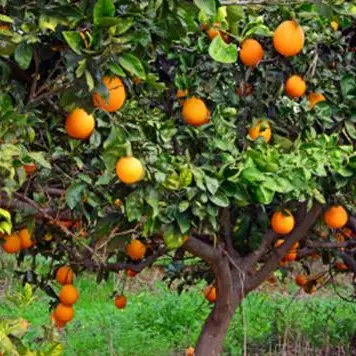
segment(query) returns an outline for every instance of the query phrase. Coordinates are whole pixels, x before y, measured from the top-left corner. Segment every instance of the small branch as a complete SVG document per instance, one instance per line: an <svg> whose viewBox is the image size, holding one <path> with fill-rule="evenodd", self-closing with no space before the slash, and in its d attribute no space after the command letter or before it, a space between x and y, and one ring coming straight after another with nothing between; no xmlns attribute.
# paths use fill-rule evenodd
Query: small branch
<svg viewBox="0 0 356 356"><path fill-rule="evenodd" d="M345 248L349 248L356 247L356 240L348 240L350 241L342 242L327 242L329 241L322 242L306 241L306 246L313 249L319 249L317 248L324 249L330 249Z"/></svg>
<svg viewBox="0 0 356 356"><path fill-rule="evenodd" d="M38 52L36 47L34 47L33 55L34 59L35 67L35 72L33 78L32 84L31 86L29 98L28 102L31 102L33 99L35 95L39 78L39 68L40 62Z"/></svg>

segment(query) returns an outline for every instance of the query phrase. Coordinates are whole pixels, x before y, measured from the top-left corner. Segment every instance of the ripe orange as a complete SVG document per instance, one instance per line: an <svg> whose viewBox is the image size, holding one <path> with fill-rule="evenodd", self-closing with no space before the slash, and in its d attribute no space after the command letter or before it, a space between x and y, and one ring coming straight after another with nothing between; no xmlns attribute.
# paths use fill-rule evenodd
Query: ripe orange
<svg viewBox="0 0 356 356"><path fill-rule="evenodd" d="M67 117L65 124L65 128L68 135L73 138L80 139L85 139L89 138L93 131L95 127L95 121L93 116L88 114L85 110L80 108L76 108L75 110L70 113Z"/></svg>
<svg viewBox="0 0 356 356"><path fill-rule="evenodd" d="M349 269L347 265L344 263L338 261L336 262L335 263L335 268L340 271L342 272L343 271L347 271Z"/></svg>
<svg viewBox="0 0 356 356"><path fill-rule="evenodd" d="M295 283L299 286L302 287L306 285L308 281L308 279L306 275L302 275L300 274L298 275L297 275L295 279Z"/></svg>
<svg viewBox="0 0 356 356"><path fill-rule="evenodd" d="M133 260L139 260L143 258L144 258L147 249L146 245L139 240L137 239L136 239L132 241L126 246L126 252L129 257Z"/></svg>
<svg viewBox="0 0 356 356"><path fill-rule="evenodd" d="M27 175L30 175L34 173L37 169L37 168L36 164L32 163L31 164L27 164L23 166Z"/></svg>
<svg viewBox="0 0 356 356"><path fill-rule="evenodd" d="M271 220L271 224L273 231L277 233L277 234L286 235L290 233L293 229L295 225L295 220L293 216L289 210L285 209L282 211L276 211L272 216Z"/></svg>
<svg viewBox="0 0 356 356"><path fill-rule="evenodd" d="M195 354L195 349L192 347L190 347L187 349L186 350L185 356L194 356Z"/></svg>
<svg viewBox="0 0 356 356"><path fill-rule="evenodd" d="M285 261L289 261L288 262L296 260L297 256L297 254L296 250L290 250L286 256L284 257Z"/></svg>
<svg viewBox="0 0 356 356"><path fill-rule="evenodd" d="M286 240L280 239L276 241L274 245L275 248L281 247L285 241Z"/></svg>
<svg viewBox="0 0 356 356"><path fill-rule="evenodd" d="M311 93L308 95L309 105L310 109L313 109L315 105L319 103L319 102L326 101L326 99L324 95L320 93Z"/></svg>
<svg viewBox="0 0 356 356"><path fill-rule="evenodd" d="M14 254L20 251L21 247L21 243L20 239L17 234L13 234L6 237L5 236L5 241L2 246L3 250L8 253L10 254Z"/></svg>
<svg viewBox="0 0 356 356"><path fill-rule="evenodd" d="M301 77L297 75L293 75L287 80L285 86L285 90L288 96L297 98L303 96L305 92L307 87L305 82Z"/></svg>
<svg viewBox="0 0 356 356"><path fill-rule="evenodd" d="M127 276L132 277L134 277L139 273L130 269L127 269L126 272Z"/></svg>
<svg viewBox="0 0 356 356"><path fill-rule="evenodd" d="M219 22L215 22L212 27L207 30L207 34L210 40L212 41L215 37L220 35L221 37L220 28L220 24Z"/></svg>
<svg viewBox="0 0 356 356"><path fill-rule="evenodd" d="M276 29L274 33L273 40L273 44L276 51L283 55L287 57L296 55L303 49L305 37L304 32L301 26L299 26L297 22L292 20L288 20L281 23Z"/></svg>
<svg viewBox="0 0 356 356"><path fill-rule="evenodd" d="M213 303L216 302L217 297L216 288L214 286L210 285L206 287L204 291L205 296L208 301Z"/></svg>
<svg viewBox="0 0 356 356"><path fill-rule="evenodd" d="M73 271L72 270L69 266L62 266L57 270L56 275L56 281L62 285L71 284L73 283L74 275Z"/></svg>
<svg viewBox="0 0 356 356"><path fill-rule="evenodd" d="M332 21L330 24L330 25L334 31L337 31L339 27L339 25L336 21Z"/></svg>
<svg viewBox="0 0 356 356"><path fill-rule="evenodd" d="M209 122L209 111L204 101L201 99L195 97L191 97L184 102L183 106L182 115L185 122L194 126L198 127Z"/></svg>
<svg viewBox="0 0 356 356"><path fill-rule="evenodd" d="M252 140L256 140L259 137L263 137L266 143L267 143L271 140L272 134L272 132L270 124L266 121L261 120L257 125L249 129L249 134Z"/></svg>
<svg viewBox="0 0 356 356"><path fill-rule="evenodd" d="M115 306L119 309L124 309L126 307L127 303L127 297L123 295L120 295L115 297Z"/></svg>
<svg viewBox="0 0 356 356"><path fill-rule="evenodd" d="M21 249L26 249L30 248L33 244L33 242L31 238L31 235L27 228L23 228L25 229L20 230L19 235L19 237L21 245Z"/></svg>
<svg viewBox="0 0 356 356"><path fill-rule="evenodd" d="M126 99L126 92L125 87L123 83L119 77L112 77L106 76L103 78L103 82L106 87L108 91L108 97L106 98L102 97L97 91L93 95L93 100L94 106L98 107L104 110L109 112L113 112L119 110L123 105Z"/></svg>
<svg viewBox="0 0 356 356"><path fill-rule="evenodd" d="M348 214L344 207L339 205L340 206L333 206L327 209L325 213L324 214L324 218L326 225L330 228L335 228L333 229L342 228L347 223L348 219Z"/></svg>
<svg viewBox="0 0 356 356"><path fill-rule="evenodd" d="M144 178L144 168L141 162L137 158L133 157L123 157L118 160L116 167L116 172L118 177L123 183L127 184L131 184L136 183L140 181Z"/></svg>
<svg viewBox="0 0 356 356"><path fill-rule="evenodd" d="M77 290L73 285L69 284L65 285L64 285L60 291L59 295L59 299L61 303L65 305L70 306L76 303L79 297L79 294Z"/></svg>
<svg viewBox="0 0 356 356"><path fill-rule="evenodd" d="M57 328L63 328L65 327L67 323L65 322L60 321L56 319L54 312L52 312L50 317L51 319L54 323Z"/></svg>
<svg viewBox="0 0 356 356"><path fill-rule="evenodd" d="M259 42L253 39L245 39L241 45L241 49L239 53L240 58L243 64L247 66L254 67L263 59L264 55L264 51L262 47Z"/></svg>
<svg viewBox="0 0 356 356"><path fill-rule="evenodd" d="M60 303L61 304L58 304L54 311L54 316L55 320L58 320L59 322L66 323L72 320L74 316L74 310L72 306L68 306Z"/></svg>

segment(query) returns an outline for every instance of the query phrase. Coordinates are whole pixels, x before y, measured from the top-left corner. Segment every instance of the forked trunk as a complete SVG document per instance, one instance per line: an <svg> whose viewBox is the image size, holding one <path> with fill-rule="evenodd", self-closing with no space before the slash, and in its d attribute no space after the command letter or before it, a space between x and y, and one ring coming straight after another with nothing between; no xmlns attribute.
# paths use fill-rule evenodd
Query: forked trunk
<svg viewBox="0 0 356 356"><path fill-rule="evenodd" d="M217 356L222 354L223 348L224 340L228 330L231 321L238 306L241 302L241 299L236 298L236 300L231 301L230 306L222 308L216 305L207 319L203 327L196 346L195 352L195 356Z"/></svg>

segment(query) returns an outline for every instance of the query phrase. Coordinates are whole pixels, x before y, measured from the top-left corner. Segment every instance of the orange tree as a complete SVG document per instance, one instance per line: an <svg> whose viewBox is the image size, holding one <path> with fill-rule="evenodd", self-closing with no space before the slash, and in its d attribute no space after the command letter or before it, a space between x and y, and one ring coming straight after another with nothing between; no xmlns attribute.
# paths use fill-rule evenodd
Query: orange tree
<svg viewBox="0 0 356 356"><path fill-rule="evenodd" d="M208 299L215 303L197 342L196 355L218 355L222 350L224 337L236 309L246 295L271 276L274 271L296 260L305 268L306 273L298 276L295 282L311 294L321 282L321 275L311 275L313 260L322 256L325 273L333 280L337 273L355 273L355 167L356 114L355 7L351 2L297 1L286 7L275 2L265 5L263 1L167 0L134 1L130 0L40 0L36 1L0 0L0 59L1 82L0 105L1 228L3 251L17 254L20 278L46 291L53 299L55 323L61 327L73 317L78 293L75 288L62 289L59 298L52 287L55 276L60 284L72 284L74 275L87 270L96 273L98 282L121 270L133 276L164 255L172 257L171 278L182 277L182 288L204 278L209 285L205 292ZM47 257L49 270L44 276L36 268L38 255ZM193 255L200 259L189 273L184 271L184 261ZM128 299L119 292L114 301L119 308L124 308ZM32 270L20 269L23 259L32 260Z"/></svg>

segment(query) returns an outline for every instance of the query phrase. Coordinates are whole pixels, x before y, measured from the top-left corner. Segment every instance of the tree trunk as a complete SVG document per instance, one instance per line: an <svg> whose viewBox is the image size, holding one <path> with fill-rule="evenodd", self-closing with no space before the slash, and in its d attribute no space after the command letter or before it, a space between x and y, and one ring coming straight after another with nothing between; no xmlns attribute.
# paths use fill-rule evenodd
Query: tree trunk
<svg viewBox="0 0 356 356"><path fill-rule="evenodd" d="M237 308L241 302L241 298L235 298L229 306L222 308L217 305L214 308L207 319L203 327L196 346L195 352L195 356L217 356L222 354L223 348L224 339L228 330L228 328Z"/></svg>

